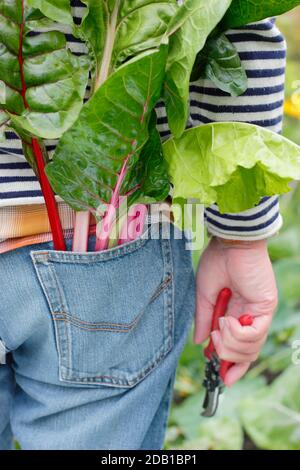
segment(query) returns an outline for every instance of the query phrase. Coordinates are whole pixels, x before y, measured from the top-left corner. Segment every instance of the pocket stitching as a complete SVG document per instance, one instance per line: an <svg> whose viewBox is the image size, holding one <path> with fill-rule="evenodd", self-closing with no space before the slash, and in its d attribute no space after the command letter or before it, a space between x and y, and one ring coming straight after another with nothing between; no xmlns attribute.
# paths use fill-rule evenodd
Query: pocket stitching
<svg viewBox="0 0 300 470"><path fill-rule="evenodd" d="M147 376L160 363L161 359L165 357L169 352L172 348L173 343L171 343L166 350L162 349L158 356L157 356L155 360L151 359L144 367L142 371L141 371L131 379L121 379L120 377L114 376L102 375L90 377L76 378L77 377L67 378L65 374L61 379L69 383L81 384L85 384L89 383L92 384L96 383L102 385L111 386L111 385L129 388L137 384ZM73 373L72 369L63 366L63 369L72 375ZM104 382L103 380L107 379L107 382Z"/></svg>
<svg viewBox="0 0 300 470"><path fill-rule="evenodd" d="M147 304L131 323L126 323L120 324L116 323L96 322L85 322L81 320L75 316L62 311L60 312L51 312L54 321L64 321L68 322L78 328L89 331L106 331L129 332L133 330L140 320L144 313L147 307L153 303L162 293L168 286L172 280L172 275L168 275L160 284L157 289L151 297ZM54 318L59 316L64 318Z"/></svg>
<svg viewBox="0 0 300 470"><path fill-rule="evenodd" d="M159 355L155 360L151 359L146 365L142 372L141 372L132 379L127 379L123 380L118 377L114 376L101 375L97 376L75 379L77 378L68 379L64 378L63 380L69 383L84 384L89 383L93 384L94 383L98 383L101 385L105 385L109 386L113 385L117 385L121 387L130 388L138 383L148 375L149 375L152 370L156 368L156 367L160 362L162 358L166 356L171 349L171 344L166 351L162 350ZM103 379L108 379L107 383L103 382ZM65 370L69 370L66 367Z"/></svg>
<svg viewBox="0 0 300 470"><path fill-rule="evenodd" d="M168 290L165 294L165 307L166 333L165 340L157 351L155 355L150 358L143 368L130 376L112 376L102 375L84 376L85 372L76 371L77 378L73 369L71 354L69 333L70 322L62 321L65 326L63 334L58 320L54 321L54 325L57 325L56 332L56 340L60 358L59 359L60 366L59 371L60 380L67 383L115 386L130 388L138 383L156 367L172 348L173 344L173 320L174 315L172 305L172 300L174 296L173 291L172 261L170 241L162 240L160 242L161 246L166 278L158 288L157 292L154 292L147 306L159 296L163 291ZM57 277L54 264L49 258L44 251L41 257L37 255L41 252L32 252L32 257L42 287L46 295L50 309L52 319L54 320L53 313L57 307L48 296L44 289L44 276L41 272L50 268L52 280L52 288L54 282L56 289L60 290L60 283ZM143 246L150 240L140 240L140 245ZM64 295L59 291L59 299L63 302ZM138 246L137 244L134 250L129 251L129 253L137 250ZM62 345L62 335L66 338Z"/></svg>
<svg viewBox="0 0 300 470"><path fill-rule="evenodd" d="M64 359L71 369L73 365L72 362L71 336L70 325L66 321L61 325L65 332L65 341L63 341L62 336L58 331L59 325L58 323L54 322L55 330L57 325L57 345L59 353L61 356L61 360L60 362L62 367L63 359ZM47 264L52 274L53 280L55 284L59 299L59 303L61 307L67 308L67 303L64 294L63 290L61 288L60 283L53 265L50 261ZM51 305L50 312L53 319L54 310Z"/></svg>
<svg viewBox="0 0 300 470"><path fill-rule="evenodd" d="M101 252L93 253L90 252L84 253L62 252L53 250L35 251L31 251L31 256L35 264L36 263L47 263L74 264L78 265L83 264L96 264L114 260L115 259L120 259L123 257L133 253L143 247L149 242L150 238L144 238L149 229L147 229L139 239L133 241L112 249Z"/></svg>

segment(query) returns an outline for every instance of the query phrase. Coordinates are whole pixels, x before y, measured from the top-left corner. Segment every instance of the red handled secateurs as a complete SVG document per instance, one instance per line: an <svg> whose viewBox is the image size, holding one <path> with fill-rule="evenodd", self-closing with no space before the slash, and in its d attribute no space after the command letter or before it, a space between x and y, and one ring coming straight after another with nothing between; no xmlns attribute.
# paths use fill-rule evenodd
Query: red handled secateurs
<svg viewBox="0 0 300 470"><path fill-rule="evenodd" d="M203 384L206 390L206 394L204 399L202 416L209 417L213 417L218 409L219 397L224 391L224 379L228 370L232 367L233 364L227 361L221 361L217 355L212 338L204 351L207 362L205 372L205 378ZM225 316L232 293L230 289L224 288L220 293L217 299L213 315L211 331L219 330L219 319L224 316ZM240 317L239 320L242 326L251 326L253 323L253 317L248 314Z"/></svg>

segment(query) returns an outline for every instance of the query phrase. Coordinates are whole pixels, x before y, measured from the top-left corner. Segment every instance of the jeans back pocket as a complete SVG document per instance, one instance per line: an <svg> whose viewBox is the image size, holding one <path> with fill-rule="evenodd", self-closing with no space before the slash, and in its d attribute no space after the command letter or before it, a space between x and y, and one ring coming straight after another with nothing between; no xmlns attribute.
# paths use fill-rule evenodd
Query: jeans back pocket
<svg viewBox="0 0 300 470"><path fill-rule="evenodd" d="M163 359L173 346L173 278L171 244L169 240L146 240L140 239L125 245L105 252L80 254L71 252L41 251L32 252L31 256L42 288L47 299L53 323L59 359L59 377L61 381L89 385L103 385L125 387L131 387L143 379Z"/></svg>

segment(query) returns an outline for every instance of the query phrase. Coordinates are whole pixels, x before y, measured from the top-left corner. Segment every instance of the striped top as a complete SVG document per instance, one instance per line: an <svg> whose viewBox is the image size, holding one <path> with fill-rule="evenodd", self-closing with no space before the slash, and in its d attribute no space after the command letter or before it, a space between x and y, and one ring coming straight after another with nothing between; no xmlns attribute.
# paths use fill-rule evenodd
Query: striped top
<svg viewBox="0 0 300 470"><path fill-rule="evenodd" d="M241 97L232 97L216 88L210 80L202 79L190 84L190 114L188 127L219 121L233 121L248 122L262 126L279 133L282 128L286 51L286 43L275 24L274 20L265 20L254 24L248 25L241 29L228 31L227 36L235 45L239 52L247 73L249 88ZM252 240L266 238L276 233L282 224L277 197L263 199L257 207L239 214L220 214L216 205L205 210L206 223L210 232L224 238ZM32 170L24 158L20 141L14 133L6 132L7 141L0 145L0 208L28 204L38 204L43 202L40 186ZM166 112L163 102L157 105L158 128L163 139L171 135L167 123ZM65 30L69 47L74 54L81 55L86 53L85 46ZM83 16L85 7L79 0L72 1L74 21L78 24ZM49 141L45 143L51 157L55 149L56 141Z"/></svg>

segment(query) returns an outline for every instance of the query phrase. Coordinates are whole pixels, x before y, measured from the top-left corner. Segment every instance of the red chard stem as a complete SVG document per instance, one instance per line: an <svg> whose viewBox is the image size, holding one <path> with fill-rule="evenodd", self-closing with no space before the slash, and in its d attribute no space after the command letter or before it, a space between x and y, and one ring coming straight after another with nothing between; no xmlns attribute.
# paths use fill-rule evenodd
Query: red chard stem
<svg viewBox="0 0 300 470"><path fill-rule="evenodd" d="M45 173L45 164L42 151L39 143L36 138L32 138L31 140L33 151L35 157L41 188L46 204L51 229L53 237L54 248L59 251L65 251L66 249L62 228L56 203L54 194L47 177ZM26 97L27 88L24 74L23 61L23 48L24 16L24 0L22 0L22 19L20 26L19 46L18 57L22 86L21 94L23 99L24 107L29 110L29 106Z"/></svg>

